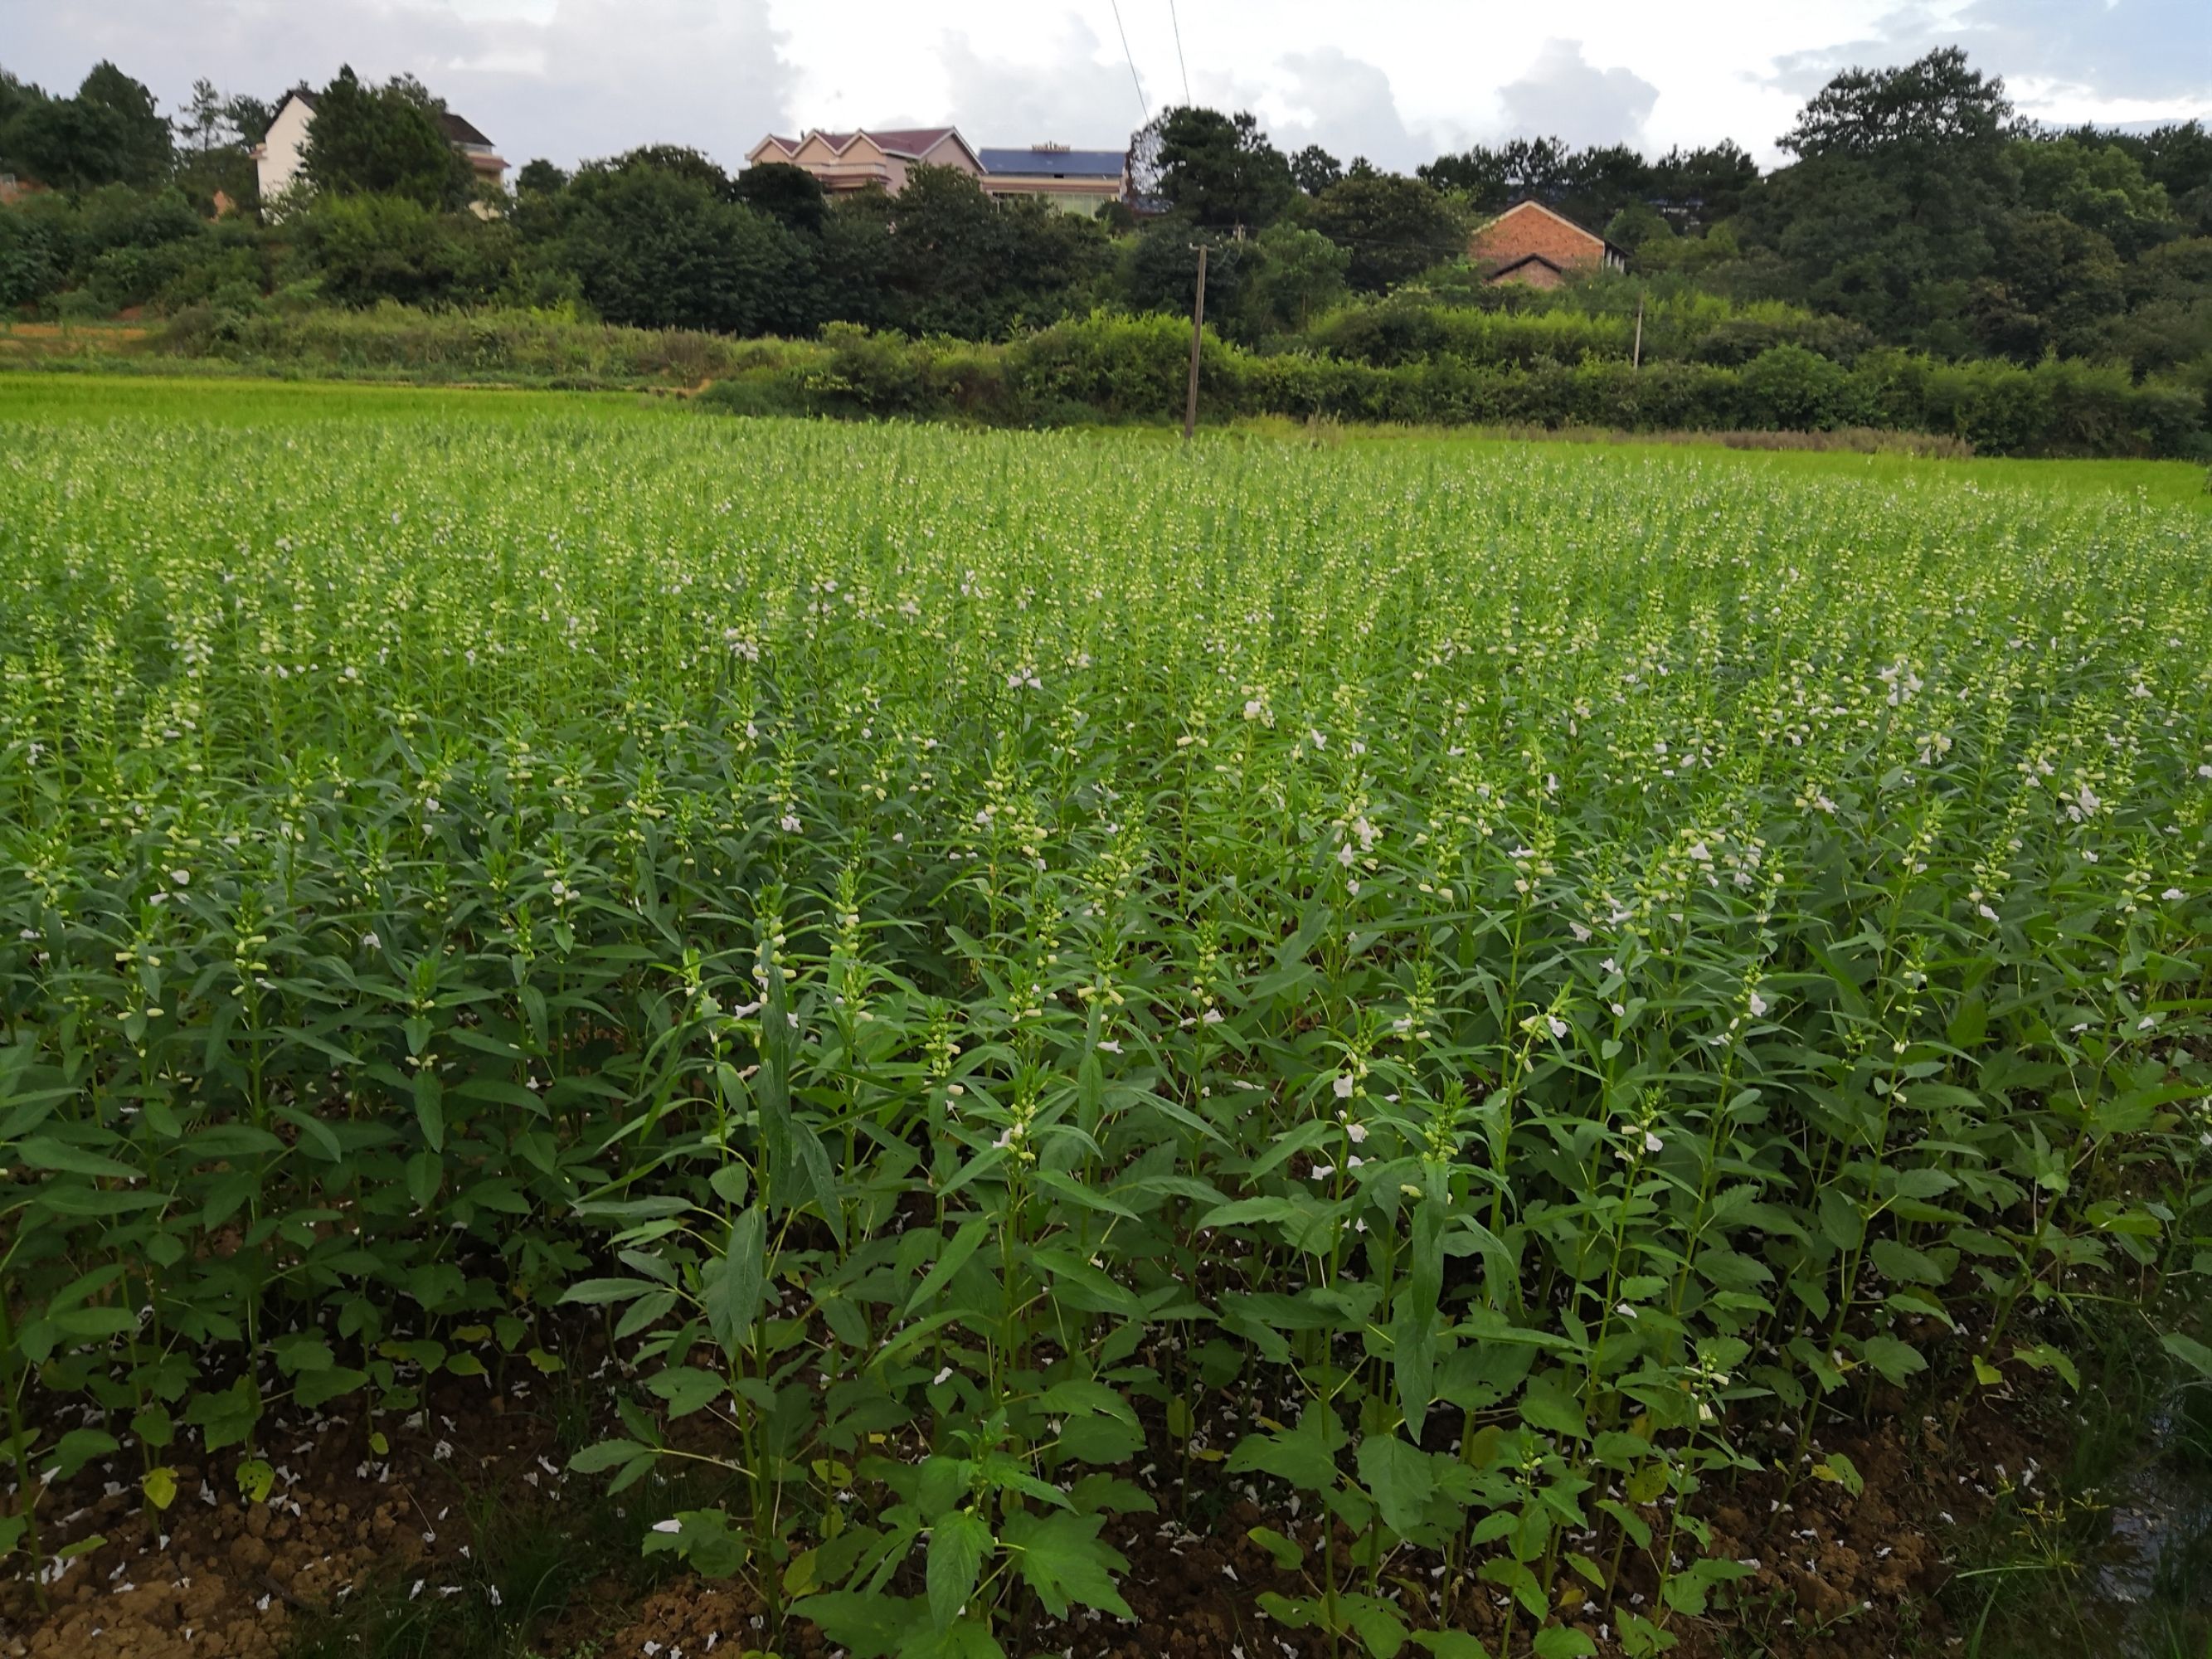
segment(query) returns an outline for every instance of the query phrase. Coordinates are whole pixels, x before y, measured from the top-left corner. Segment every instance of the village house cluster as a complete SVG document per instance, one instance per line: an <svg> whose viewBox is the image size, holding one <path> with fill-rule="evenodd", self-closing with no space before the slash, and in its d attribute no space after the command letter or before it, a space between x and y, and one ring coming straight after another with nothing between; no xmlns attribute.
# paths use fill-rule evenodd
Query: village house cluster
<svg viewBox="0 0 2212 1659"><path fill-rule="evenodd" d="M1136 206L1127 151L1042 142L1022 147L975 147L953 126L908 129L808 130L797 138L767 134L746 154L748 164L783 163L809 173L830 196L874 188L896 196L917 166L943 167L966 174L993 198L1036 198L1063 211L1092 216L1114 203ZM1518 203L1475 230L1467 256L1493 283L1521 282L1541 288L1557 287L1578 268L1626 269L1625 251L1537 201ZM255 154L263 201L276 200L297 177L316 108L314 94L297 88L284 98ZM501 185L508 166L490 139L470 121L447 111L440 116L447 137L488 185Z"/></svg>

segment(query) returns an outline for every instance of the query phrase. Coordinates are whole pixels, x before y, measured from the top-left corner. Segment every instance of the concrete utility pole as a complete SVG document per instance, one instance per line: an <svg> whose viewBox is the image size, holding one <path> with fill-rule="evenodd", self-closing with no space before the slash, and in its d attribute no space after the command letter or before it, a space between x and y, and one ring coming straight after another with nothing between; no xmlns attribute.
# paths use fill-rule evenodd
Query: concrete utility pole
<svg viewBox="0 0 2212 1659"><path fill-rule="evenodd" d="M1193 245L1198 255L1193 316L1193 325L1183 438L1187 444L1194 435L1197 416L1203 315L1205 301L1207 251L1206 244Z"/></svg>
<svg viewBox="0 0 2212 1659"><path fill-rule="evenodd" d="M1636 316L1632 366L1632 370L1640 370L1640 352L1644 319L1644 296L1639 293L1638 311Z"/></svg>

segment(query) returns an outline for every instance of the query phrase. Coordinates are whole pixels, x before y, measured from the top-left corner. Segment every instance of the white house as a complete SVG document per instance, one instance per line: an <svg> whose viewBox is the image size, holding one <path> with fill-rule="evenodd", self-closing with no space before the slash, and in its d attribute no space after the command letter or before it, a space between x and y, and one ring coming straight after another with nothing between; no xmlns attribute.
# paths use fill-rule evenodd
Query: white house
<svg viewBox="0 0 2212 1659"><path fill-rule="evenodd" d="M261 199L264 206L276 201L297 180L308 132L317 110L316 94L296 88L282 100L262 142L253 150ZM470 122L450 112L441 112L439 118L447 140L467 160L479 179L497 185L507 166L489 138Z"/></svg>

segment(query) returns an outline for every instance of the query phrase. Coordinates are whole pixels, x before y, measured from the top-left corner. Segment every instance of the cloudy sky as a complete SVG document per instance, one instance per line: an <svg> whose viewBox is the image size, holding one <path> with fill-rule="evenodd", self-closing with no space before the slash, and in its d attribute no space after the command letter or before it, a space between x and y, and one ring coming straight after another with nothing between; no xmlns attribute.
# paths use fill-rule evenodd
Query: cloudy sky
<svg viewBox="0 0 2212 1659"><path fill-rule="evenodd" d="M1734 137L1766 161L1803 97L1840 67L1904 62L1935 44L1961 43L1979 65L2002 73L2023 112L2051 121L2138 122L2212 114L2212 3L2185 0L1584 0L1571 7L1510 5L1500 0L974 0L948 6L861 0L0 0L0 66L57 91L72 87L97 59L111 57L174 109L197 77L267 97L301 80L320 84L344 61L373 77L412 71L490 135L512 162L542 155L565 164L653 140L692 144L734 164L766 130L957 123L974 143L1065 143L1118 149L1149 109L1184 100L1253 108L1286 149L1310 142L1401 169L1474 141L1552 132L1579 143L1620 140L1656 149Z"/></svg>

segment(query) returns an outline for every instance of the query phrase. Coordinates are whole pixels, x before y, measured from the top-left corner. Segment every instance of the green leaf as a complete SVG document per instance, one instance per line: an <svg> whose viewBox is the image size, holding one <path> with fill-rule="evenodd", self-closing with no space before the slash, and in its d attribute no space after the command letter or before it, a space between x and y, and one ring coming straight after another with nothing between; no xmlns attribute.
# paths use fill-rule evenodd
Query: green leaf
<svg viewBox="0 0 2212 1659"><path fill-rule="evenodd" d="M1127 1571L1127 1559L1098 1537L1104 1517L1059 1512L1040 1516L1024 1511L1006 1517L1001 1542L1019 1553L1016 1559L1021 1576L1054 1619L1066 1619L1072 1603L1091 1607L1125 1620L1135 1616L1115 1589L1112 1574Z"/></svg>
<svg viewBox="0 0 2212 1659"><path fill-rule="evenodd" d="M746 1534L732 1526L726 1513L720 1510L681 1510L668 1522L657 1522L646 1534L642 1548L645 1555L672 1552L688 1562L702 1577L718 1579L734 1577L744 1565L750 1549Z"/></svg>
<svg viewBox="0 0 2212 1659"><path fill-rule="evenodd" d="M1532 1426L1572 1439L1585 1438L1588 1428L1581 1403L1549 1376L1530 1379L1519 1406L1522 1419Z"/></svg>
<svg viewBox="0 0 2212 1659"><path fill-rule="evenodd" d="M659 1289L651 1280L637 1279L601 1278L584 1280L570 1285L559 1300L564 1304L600 1305L629 1301Z"/></svg>
<svg viewBox="0 0 2212 1659"><path fill-rule="evenodd" d="M434 1069L424 1065L414 1076L412 1090L416 1115L426 1145L433 1152L442 1152L445 1138L445 1121L442 1086Z"/></svg>
<svg viewBox="0 0 2212 1659"><path fill-rule="evenodd" d="M76 1476L91 1460L118 1451L120 1444L113 1436L101 1431L82 1427L63 1434L47 1455L46 1468L55 1480L67 1480Z"/></svg>
<svg viewBox="0 0 2212 1659"><path fill-rule="evenodd" d="M1881 1376L1893 1383L1901 1383L1909 1376L1927 1368L1927 1362L1916 1348L1899 1339L1881 1335L1869 1335L1861 1345L1864 1358Z"/></svg>
<svg viewBox="0 0 2212 1659"><path fill-rule="evenodd" d="M598 1443L581 1449L571 1458L568 1467L574 1472L585 1474L599 1473L619 1464L653 1455L653 1449L629 1440L617 1439Z"/></svg>
<svg viewBox="0 0 2212 1659"><path fill-rule="evenodd" d="M31 1167L67 1173L136 1181L142 1177L143 1170L48 1137L34 1136L18 1142L14 1150L15 1156Z"/></svg>
<svg viewBox="0 0 2212 1659"><path fill-rule="evenodd" d="M2181 1333L2167 1333L2161 1338L2162 1345L2167 1352L2181 1361L2202 1377L2212 1380L2212 1349Z"/></svg>
<svg viewBox="0 0 2212 1659"><path fill-rule="evenodd" d="M962 1225L907 1301L903 1316L908 1319L924 1307L972 1258L990 1231L994 1218L988 1214L975 1216Z"/></svg>
<svg viewBox="0 0 2212 1659"><path fill-rule="evenodd" d="M665 1402L670 1418L679 1418L702 1409L720 1397L727 1387L723 1376L698 1368L685 1366L664 1370L647 1380L647 1389Z"/></svg>
<svg viewBox="0 0 2212 1659"><path fill-rule="evenodd" d="M1363 1440L1357 1456L1360 1474L1388 1527L1403 1537L1421 1522L1423 1511L1434 1491L1434 1479L1428 1454L1396 1435L1371 1435Z"/></svg>
<svg viewBox="0 0 2212 1659"><path fill-rule="evenodd" d="M1410 1638L1417 1644L1427 1650L1437 1659L1492 1659L1490 1650L1471 1634L1457 1631L1416 1631Z"/></svg>
<svg viewBox="0 0 2212 1659"><path fill-rule="evenodd" d="M947 1630L963 1612L978 1582L981 1563L995 1546L989 1527L973 1510L962 1509L940 1516L932 1528L927 1553L926 1576L928 1604L933 1622L939 1632Z"/></svg>
<svg viewBox="0 0 2212 1659"><path fill-rule="evenodd" d="M315 1409L335 1399L365 1387L370 1379L365 1371L354 1368L333 1366L301 1373L293 1389L294 1403L306 1408Z"/></svg>
<svg viewBox="0 0 2212 1659"><path fill-rule="evenodd" d="M1295 1540L1269 1528L1261 1526L1249 1528L1246 1536L1267 1551L1279 1569L1287 1571L1298 1570L1304 1559L1304 1550Z"/></svg>
<svg viewBox="0 0 2212 1659"><path fill-rule="evenodd" d="M702 1273L702 1302L710 1328L726 1356L733 1360L751 1343L763 1299L765 1277L765 1213L757 1205L744 1211L732 1223L722 1256L707 1263Z"/></svg>
<svg viewBox="0 0 2212 1659"><path fill-rule="evenodd" d="M186 1409L185 1421L201 1429L206 1450L212 1452L246 1441L262 1414L262 1403L251 1376L242 1376L223 1391L197 1395Z"/></svg>
<svg viewBox="0 0 2212 1659"><path fill-rule="evenodd" d="M1863 1479L1849 1457L1839 1452L1827 1454L1824 1460L1814 1465L1812 1472L1815 1478L1826 1482L1841 1485L1854 1498L1860 1496L1864 1491Z"/></svg>
<svg viewBox="0 0 2212 1659"><path fill-rule="evenodd" d="M1550 1626L1537 1631L1533 1639L1533 1651L1536 1659L1587 1659L1599 1652L1595 1641L1582 1631L1565 1626Z"/></svg>

